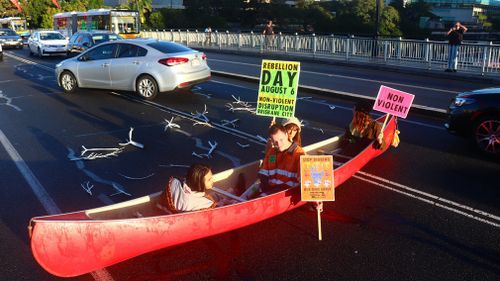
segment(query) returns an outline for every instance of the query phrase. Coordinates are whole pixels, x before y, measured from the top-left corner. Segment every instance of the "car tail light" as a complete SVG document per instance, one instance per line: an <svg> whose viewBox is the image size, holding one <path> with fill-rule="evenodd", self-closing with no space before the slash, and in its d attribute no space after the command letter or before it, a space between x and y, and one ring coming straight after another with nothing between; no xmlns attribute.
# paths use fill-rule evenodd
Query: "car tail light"
<svg viewBox="0 0 500 281"><path fill-rule="evenodd" d="M172 58L167 58L159 60L158 62L164 65L171 66L179 65L180 64L186 63L190 60L188 58L178 57L170 57Z"/></svg>
<svg viewBox="0 0 500 281"><path fill-rule="evenodd" d="M203 60L207 60L207 57L205 53L202 53L202 56L201 56Z"/></svg>

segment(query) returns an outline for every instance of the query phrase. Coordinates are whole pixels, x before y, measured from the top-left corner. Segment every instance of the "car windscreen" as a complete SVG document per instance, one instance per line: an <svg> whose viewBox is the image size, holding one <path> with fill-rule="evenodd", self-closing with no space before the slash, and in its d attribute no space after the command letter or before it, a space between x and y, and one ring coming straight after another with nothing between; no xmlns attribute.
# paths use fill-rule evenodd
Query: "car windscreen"
<svg viewBox="0 0 500 281"><path fill-rule="evenodd" d="M147 44L149 46L163 53L174 53L190 51L192 50L188 48L179 44L174 43L170 42L165 42L157 41L159 42L155 42Z"/></svg>
<svg viewBox="0 0 500 281"><path fill-rule="evenodd" d="M62 34L58 33L40 33L40 40L64 40L65 38Z"/></svg>
<svg viewBox="0 0 500 281"><path fill-rule="evenodd" d="M104 42L118 40L122 38L115 34L95 34L91 36L95 44L99 44Z"/></svg>
<svg viewBox="0 0 500 281"><path fill-rule="evenodd" d="M14 31L6 29L7 30L0 30L0 36L13 36L17 35Z"/></svg>

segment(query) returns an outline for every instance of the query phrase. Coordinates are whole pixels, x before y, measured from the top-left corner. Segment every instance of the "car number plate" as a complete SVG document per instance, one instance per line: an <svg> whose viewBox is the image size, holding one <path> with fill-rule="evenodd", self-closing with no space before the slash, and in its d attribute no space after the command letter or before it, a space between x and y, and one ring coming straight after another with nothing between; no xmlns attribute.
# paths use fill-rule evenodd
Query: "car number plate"
<svg viewBox="0 0 500 281"><path fill-rule="evenodd" d="M192 66L199 66L200 64L200 60L198 59L194 59L192 62Z"/></svg>

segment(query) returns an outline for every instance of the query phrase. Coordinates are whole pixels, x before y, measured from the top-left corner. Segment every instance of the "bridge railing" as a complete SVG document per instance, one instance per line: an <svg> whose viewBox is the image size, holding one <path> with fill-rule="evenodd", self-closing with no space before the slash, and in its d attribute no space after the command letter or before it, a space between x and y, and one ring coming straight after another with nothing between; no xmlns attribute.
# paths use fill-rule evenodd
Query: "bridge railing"
<svg viewBox="0 0 500 281"><path fill-rule="evenodd" d="M241 33L219 32L205 33L194 30L167 30L157 31L142 31L142 37L173 41L195 48L216 49L264 53L287 54L299 57L311 57L324 60L336 60L378 64L395 65L414 68L443 70L447 68L448 60L448 45L446 41L412 40L397 38L381 38L377 40L369 38L339 36L329 35L331 36L302 35L278 34L267 36L257 33ZM490 44L478 43L463 43L459 49L458 58L458 67L459 71L495 76L500 75L500 45Z"/></svg>

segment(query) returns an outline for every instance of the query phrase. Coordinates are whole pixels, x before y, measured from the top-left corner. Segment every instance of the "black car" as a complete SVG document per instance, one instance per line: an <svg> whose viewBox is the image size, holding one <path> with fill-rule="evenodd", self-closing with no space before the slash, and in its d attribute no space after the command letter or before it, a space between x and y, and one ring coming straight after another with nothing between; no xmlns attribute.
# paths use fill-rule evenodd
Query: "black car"
<svg viewBox="0 0 500 281"><path fill-rule="evenodd" d="M454 99L448 109L448 121L445 126L449 132L466 137L472 137L480 150L488 154L500 156L500 88L487 88L458 94Z"/></svg>
<svg viewBox="0 0 500 281"><path fill-rule="evenodd" d="M70 37L69 42L67 46L67 55L73 55L78 54L96 45L104 42L118 40L123 39L118 35L112 32L100 31L82 31L74 34Z"/></svg>
<svg viewBox="0 0 500 281"><path fill-rule="evenodd" d="M14 30L6 28L0 28L0 44L1 44L3 48L11 47L16 48L23 48L23 43L22 39Z"/></svg>

